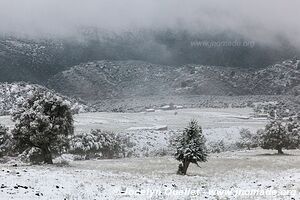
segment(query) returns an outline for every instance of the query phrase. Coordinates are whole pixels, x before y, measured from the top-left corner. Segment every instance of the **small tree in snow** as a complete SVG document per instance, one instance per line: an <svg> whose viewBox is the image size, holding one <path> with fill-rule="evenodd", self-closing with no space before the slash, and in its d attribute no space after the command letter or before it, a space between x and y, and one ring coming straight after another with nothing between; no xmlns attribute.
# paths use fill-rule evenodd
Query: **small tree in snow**
<svg viewBox="0 0 300 200"><path fill-rule="evenodd" d="M13 120L16 122L15 127L12 131L13 138L16 142L17 149L21 152L29 148L37 148L41 150L42 156L45 163L52 164L52 156L53 152L60 152L63 147L67 147L68 143L68 136L73 134L73 119L69 105L58 96L48 92L34 92L22 106L13 115Z"/></svg>
<svg viewBox="0 0 300 200"><path fill-rule="evenodd" d="M265 149L276 149L278 152L278 154L283 154L282 148L283 149L284 148L288 149L295 148L297 147L299 143L298 139L295 139L295 134L299 134L299 132L293 131L290 132L288 127L288 126L279 121L273 121L266 125L265 129L260 135L260 146ZM293 130L293 129L289 129L291 130Z"/></svg>
<svg viewBox="0 0 300 200"><path fill-rule="evenodd" d="M11 144L10 136L8 134L8 128L7 128L4 126L0 124L0 157L1 157L6 153L9 148Z"/></svg>
<svg viewBox="0 0 300 200"><path fill-rule="evenodd" d="M249 129L244 129L244 128L240 130L240 139L237 143L237 146L241 148L247 148L249 150L252 148L254 148L258 146L258 138L256 134L251 133Z"/></svg>
<svg viewBox="0 0 300 200"><path fill-rule="evenodd" d="M186 173L190 163L195 163L198 167L198 162L203 162L207 161L207 150L205 144L205 139L202 133L202 129L198 124L196 120L192 120L189 124L187 128L183 131L183 134L179 136L176 140L177 153L176 151L175 156L175 158L179 161L183 163L179 164L178 170L178 174L185 175L186 175Z"/></svg>

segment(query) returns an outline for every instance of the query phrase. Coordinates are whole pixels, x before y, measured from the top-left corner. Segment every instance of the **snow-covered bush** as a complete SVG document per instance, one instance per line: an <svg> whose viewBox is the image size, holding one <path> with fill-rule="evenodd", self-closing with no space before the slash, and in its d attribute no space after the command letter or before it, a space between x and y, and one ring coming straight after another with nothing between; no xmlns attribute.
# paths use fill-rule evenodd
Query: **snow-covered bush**
<svg viewBox="0 0 300 200"><path fill-rule="evenodd" d="M178 167L178 174L185 175L189 166L190 163L194 163L194 164L198 165L198 162L203 162L207 161L207 150L205 144L206 141L203 134L202 133L202 129L198 124L196 120L192 120L189 124L188 126L183 132L176 140L177 145L177 150L175 154L175 158L179 161L182 162Z"/></svg>
<svg viewBox="0 0 300 200"><path fill-rule="evenodd" d="M87 159L95 157L104 158L110 158L108 159L119 157L126 157L127 155L126 149L130 144L129 138L123 137L112 132L97 129L92 131L89 133L81 133L73 136L70 142L70 153L77 154L83 156Z"/></svg>
<svg viewBox="0 0 300 200"><path fill-rule="evenodd" d="M278 121L271 121L270 123L266 125L265 129L259 136L259 138L260 146L265 149L274 149L278 151L278 154L283 154L282 148L289 149L294 149L299 147L299 128L297 124L289 123L285 123Z"/></svg>
<svg viewBox="0 0 300 200"><path fill-rule="evenodd" d="M287 149L295 149L300 148L300 122L295 120L294 121L290 121L286 123L286 129L289 137L289 141L293 141L287 146Z"/></svg>
<svg viewBox="0 0 300 200"><path fill-rule="evenodd" d="M208 152L213 153L219 153L223 152L227 150L227 148L226 148L223 140L219 140L221 141L211 142L210 141L207 145Z"/></svg>
<svg viewBox="0 0 300 200"><path fill-rule="evenodd" d="M236 144L238 148L243 148L241 149L247 148L249 151L251 148L255 148L258 147L258 138L257 134L251 133L252 132L248 129L243 128L243 129L240 130L240 136L239 140Z"/></svg>
<svg viewBox="0 0 300 200"><path fill-rule="evenodd" d="M13 113L13 120L16 122L15 127L12 131L13 137L16 143L16 147L20 153L34 147L40 150L45 163L52 164L52 155L55 153L59 153L68 147L68 136L73 134L74 129L73 124L73 119L70 108L70 105L57 95L49 92L34 92L20 108Z"/></svg>
<svg viewBox="0 0 300 200"><path fill-rule="evenodd" d="M10 151L12 147L12 143L11 138L8 132L8 128L0 124L0 157L4 156L4 155Z"/></svg>
<svg viewBox="0 0 300 200"><path fill-rule="evenodd" d="M25 150L20 154L17 156L24 162L29 162L33 164L39 164L44 162L44 157L40 148L32 147L30 148L28 148Z"/></svg>

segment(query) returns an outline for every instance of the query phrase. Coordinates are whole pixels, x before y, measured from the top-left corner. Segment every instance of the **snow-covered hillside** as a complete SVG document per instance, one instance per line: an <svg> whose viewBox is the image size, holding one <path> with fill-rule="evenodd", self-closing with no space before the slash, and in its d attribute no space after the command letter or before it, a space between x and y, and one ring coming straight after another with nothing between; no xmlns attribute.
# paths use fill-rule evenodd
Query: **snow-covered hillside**
<svg viewBox="0 0 300 200"><path fill-rule="evenodd" d="M20 82L22 83L10 83L12 84L4 83L0 84L0 115L7 115L11 113L11 111L12 111L30 95L36 90L41 91L48 91L54 93L56 93L55 92L44 87L38 85L25 83ZM70 102L71 107L74 113L82 112L87 110L87 106L73 99L60 95L61 96L66 100Z"/></svg>
<svg viewBox="0 0 300 200"><path fill-rule="evenodd" d="M84 63L73 67L66 71L59 73L49 80L49 86L66 95L73 95L88 100L93 100L119 98L160 95L162 96L167 95L169 96L174 95L234 95L269 95L292 94L297 95L300 82L300 62L296 59L292 59L256 71L252 71L226 67L214 66L191 65L177 66L165 66L138 61L99 61Z"/></svg>

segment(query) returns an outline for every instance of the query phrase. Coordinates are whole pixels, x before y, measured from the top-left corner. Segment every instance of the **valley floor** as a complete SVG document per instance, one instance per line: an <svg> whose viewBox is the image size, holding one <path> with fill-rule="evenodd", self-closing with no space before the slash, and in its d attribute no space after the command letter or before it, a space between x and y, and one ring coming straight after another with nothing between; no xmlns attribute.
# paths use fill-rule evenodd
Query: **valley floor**
<svg viewBox="0 0 300 200"><path fill-rule="evenodd" d="M124 159L108 160L71 161L69 166L62 167L56 166L18 166L14 167L10 164L0 164L0 199L6 200L13 199L29 200L34 199L111 199L201 199L299 199L300 189L300 151L286 151L287 155L273 155L276 152L257 149L249 151L227 152L216 154L211 154L208 162L201 164L201 168L193 165L189 168L187 176L176 175L178 162L171 157L128 158Z"/></svg>

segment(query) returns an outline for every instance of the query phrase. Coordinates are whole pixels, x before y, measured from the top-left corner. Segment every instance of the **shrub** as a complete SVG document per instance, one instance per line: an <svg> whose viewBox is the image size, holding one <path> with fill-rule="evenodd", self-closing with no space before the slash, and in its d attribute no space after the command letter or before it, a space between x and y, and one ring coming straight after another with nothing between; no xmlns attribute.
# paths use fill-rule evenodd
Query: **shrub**
<svg viewBox="0 0 300 200"><path fill-rule="evenodd" d="M227 150L226 148L223 140L219 140L221 141L213 142L209 142L207 146L208 146L208 151L211 153L219 153L223 152Z"/></svg>
<svg viewBox="0 0 300 200"><path fill-rule="evenodd" d="M7 154L12 148L12 143L11 138L8 132L8 128L2 125L0 125L0 157L1 157Z"/></svg>
<svg viewBox="0 0 300 200"><path fill-rule="evenodd" d="M33 164L40 164L44 162L44 157L40 148L33 147L29 147L20 154L19 155L18 157L24 162L29 162Z"/></svg>
<svg viewBox="0 0 300 200"><path fill-rule="evenodd" d="M286 148L289 149L295 149L300 148L300 123L295 120L295 121L292 120L286 123L286 130L288 134L289 140L289 141L293 141L288 144Z"/></svg>
<svg viewBox="0 0 300 200"><path fill-rule="evenodd" d="M104 131L97 129L98 130L93 130L89 133L81 133L76 135L71 139L70 144L70 153L77 154L83 156L87 159L95 157L105 158L109 159L119 157L126 157L126 147L130 147L130 143L129 138L123 137L112 132Z"/></svg>
<svg viewBox="0 0 300 200"><path fill-rule="evenodd" d="M251 148L255 148L259 146L258 142L258 138L257 134L254 134L249 131L251 130L245 129L241 129L240 134L240 138L236 145L237 145L238 148L247 148L249 151Z"/></svg>

